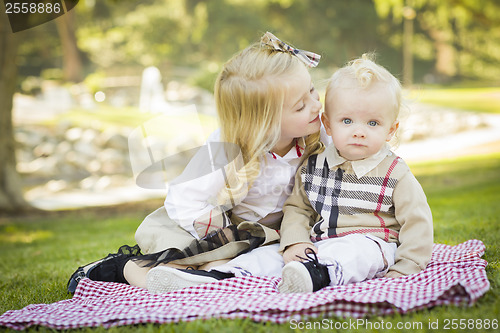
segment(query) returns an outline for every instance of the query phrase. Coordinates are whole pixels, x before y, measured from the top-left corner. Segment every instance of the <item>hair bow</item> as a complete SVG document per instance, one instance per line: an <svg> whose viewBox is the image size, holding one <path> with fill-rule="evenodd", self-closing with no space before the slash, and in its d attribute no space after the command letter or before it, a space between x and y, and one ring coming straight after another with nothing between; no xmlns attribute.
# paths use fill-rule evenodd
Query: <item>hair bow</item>
<svg viewBox="0 0 500 333"><path fill-rule="evenodd" d="M267 32L261 37L261 45L265 45L270 47L277 51L288 52L295 56L304 63L307 67L316 67L319 63L321 56L312 52L298 49L294 48L287 44L282 41L271 33Z"/></svg>

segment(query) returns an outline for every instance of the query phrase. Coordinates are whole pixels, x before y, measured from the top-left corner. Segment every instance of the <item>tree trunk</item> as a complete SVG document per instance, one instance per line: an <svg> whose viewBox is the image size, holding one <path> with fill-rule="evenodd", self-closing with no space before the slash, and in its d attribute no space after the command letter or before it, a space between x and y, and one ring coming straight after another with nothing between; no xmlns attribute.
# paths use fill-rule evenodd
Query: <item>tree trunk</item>
<svg viewBox="0 0 500 333"><path fill-rule="evenodd" d="M434 29L430 29L429 34L434 41L434 45L436 52L436 57L435 70L439 81L444 82L448 81L456 75L457 70L455 66L456 65L455 58L455 51L452 45L450 34L449 32L441 31Z"/></svg>
<svg viewBox="0 0 500 333"><path fill-rule="evenodd" d="M13 131L12 114L13 97L16 87L17 67L16 63L17 45L15 34L11 30L6 13L0 13L0 211L16 211L23 210L29 207L29 204L24 200L21 179L16 169L15 142Z"/></svg>
<svg viewBox="0 0 500 333"><path fill-rule="evenodd" d="M65 81L76 82L81 82L83 79L83 66L79 48L78 50L75 28L75 10L73 9L55 20L62 45L63 55L63 73Z"/></svg>

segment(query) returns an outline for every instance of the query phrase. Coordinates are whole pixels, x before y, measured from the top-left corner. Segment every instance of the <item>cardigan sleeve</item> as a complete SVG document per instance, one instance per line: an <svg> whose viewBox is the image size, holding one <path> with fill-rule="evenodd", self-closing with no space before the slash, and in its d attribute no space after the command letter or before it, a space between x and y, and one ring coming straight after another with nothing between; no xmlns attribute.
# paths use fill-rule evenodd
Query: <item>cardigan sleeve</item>
<svg viewBox="0 0 500 333"><path fill-rule="evenodd" d="M310 204L310 202L305 192L301 177L300 170L303 168L299 168L299 170L296 174L294 187L292 192L285 203L283 209L284 214L280 230L280 245L279 252L283 253L288 246L298 243L312 243L310 236L310 231L311 227L318 216Z"/></svg>
<svg viewBox="0 0 500 333"><path fill-rule="evenodd" d="M396 252L395 264L388 270L398 272L405 275L417 273L426 268L431 257L433 244L433 223L431 211L424 192L421 186L412 173L409 170L398 182L394 190L393 199L396 219L400 225L399 238L399 245Z"/></svg>

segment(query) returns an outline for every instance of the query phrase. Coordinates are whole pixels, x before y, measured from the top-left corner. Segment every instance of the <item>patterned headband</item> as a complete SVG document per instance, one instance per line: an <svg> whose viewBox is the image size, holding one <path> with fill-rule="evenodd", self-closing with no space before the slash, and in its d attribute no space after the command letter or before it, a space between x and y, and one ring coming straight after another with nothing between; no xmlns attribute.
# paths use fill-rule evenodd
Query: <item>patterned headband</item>
<svg viewBox="0 0 500 333"><path fill-rule="evenodd" d="M284 52L288 52L294 55L308 67L316 67L319 63L321 56L312 52L307 51L293 48L279 39L270 32L266 32L261 39L261 45L265 45L270 47L275 50Z"/></svg>

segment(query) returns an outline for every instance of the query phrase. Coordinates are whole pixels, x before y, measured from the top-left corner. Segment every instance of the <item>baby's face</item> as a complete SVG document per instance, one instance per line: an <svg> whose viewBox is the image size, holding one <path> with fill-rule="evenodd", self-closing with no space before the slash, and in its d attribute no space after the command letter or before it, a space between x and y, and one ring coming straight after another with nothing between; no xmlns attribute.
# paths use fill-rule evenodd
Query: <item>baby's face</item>
<svg viewBox="0 0 500 333"><path fill-rule="evenodd" d="M381 87L375 86L367 89L357 88L341 88L330 94L325 102L325 112L322 119L327 133L333 138L333 143L341 156L348 160L359 160L364 159L378 152L383 146L387 142L391 139L399 124L396 118L393 104L391 102L391 97L389 92Z"/></svg>

